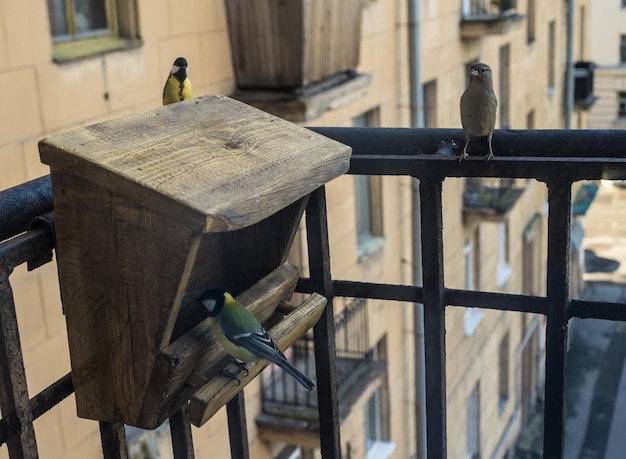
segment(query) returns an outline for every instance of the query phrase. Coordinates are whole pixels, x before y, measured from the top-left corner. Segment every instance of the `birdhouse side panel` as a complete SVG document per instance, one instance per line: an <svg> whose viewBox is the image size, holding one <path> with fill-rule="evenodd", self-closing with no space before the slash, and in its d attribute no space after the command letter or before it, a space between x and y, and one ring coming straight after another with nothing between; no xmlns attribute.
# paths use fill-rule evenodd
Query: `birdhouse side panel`
<svg viewBox="0 0 626 459"><path fill-rule="evenodd" d="M73 381L76 391L79 416L98 420L121 421L131 424L138 415L156 356L169 339L182 299L201 237L180 224L78 177L53 170L52 176L55 204L59 274L69 339Z"/></svg>

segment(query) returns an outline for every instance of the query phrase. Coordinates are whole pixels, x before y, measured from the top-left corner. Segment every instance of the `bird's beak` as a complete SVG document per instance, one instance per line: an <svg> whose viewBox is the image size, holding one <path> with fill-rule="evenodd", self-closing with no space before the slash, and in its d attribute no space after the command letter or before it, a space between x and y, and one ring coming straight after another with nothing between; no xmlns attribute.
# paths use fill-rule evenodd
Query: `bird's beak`
<svg viewBox="0 0 626 459"><path fill-rule="evenodd" d="M479 73L478 70L474 69L471 69L470 74L472 76L478 76Z"/></svg>

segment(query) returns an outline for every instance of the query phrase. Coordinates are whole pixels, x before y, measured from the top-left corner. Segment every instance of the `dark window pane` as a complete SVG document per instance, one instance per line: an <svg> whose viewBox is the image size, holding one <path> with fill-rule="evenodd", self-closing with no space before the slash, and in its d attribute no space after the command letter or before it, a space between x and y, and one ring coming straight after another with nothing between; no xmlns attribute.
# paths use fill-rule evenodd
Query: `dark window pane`
<svg viewBox="0 0 626 459"><path fill-rule="evenodd" d="M75 0L75 7L76 29L78 34L107 28L106 10L105 5L105 0Z"/></svg>
<svg viewBox="0 0 626 459"><path fill-rule="evenodd" d="M65 4L65 0L47 0L48 8L48 12L51 31L51 35L53 36L67 35L68 33L67 18Z"/></svg>

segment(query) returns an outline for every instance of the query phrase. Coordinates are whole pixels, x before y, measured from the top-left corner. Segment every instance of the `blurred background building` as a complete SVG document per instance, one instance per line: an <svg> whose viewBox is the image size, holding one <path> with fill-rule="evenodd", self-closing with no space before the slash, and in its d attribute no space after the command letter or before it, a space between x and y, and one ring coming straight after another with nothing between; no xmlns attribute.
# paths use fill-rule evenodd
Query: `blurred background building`
<svg viewBox="0 0 626 459"><path fill-rule="evenodd" d="M495 91L499 100L497 129L554 129L587 126L587 105L567 105L575 97L567 62L588 61L590 31L604 28L589 11L589 0L410 0L321 0L285 2L266 0L47 0L0 0L0 190L49 173L39 161L37 142L46 135L161 106L162 87L175 57L187 57L195 96L216 93L230 95L289 120L311 126L403 127L460 127L459 104L471 64L482 60L493 68ZM531 451L542 433L535 414L541 410L544 329L541 318L528 314L459 307L446 310L447 354L448 449L450 458L513 457L514 450ZM412 458L425 440L413 414L424 407L415 389L422 384L414 353L420 351L420 331L414 305L368 300L336 300L342 450L346 458ZM447 287L540 295L545 294L546 228L546 188L540 182L518 179L448 179L444 184L445 279ZM326 186L333 278L405 284L419 282L419 234L412 232L412 217L418 202L414 185L408 178L344 176ZM66 333L55 268L51 264L31 275L21 266L12 276L29 389L32 395L70 371ZM316 419L306 414L317 401L286 389L280 373L268 371L246 388L249 434L253 458L316 458ZM97 422L76 418L72 397L34 422L41 458L102 458ZM622 65L626 58L626 31L615 32L600 64L609 66L598 85L613 95L609 111L597 105L600 120L625 118L626 88L614 74L619 54L611 50L621 43ZM197 458L230 456L224 409L193 435ZM132 458L170 457L166 426L152 433L128 429ZM300 235L290 257L306 272L306 242ZM306 338L296 346L296 357L307 360L311 354ZM461 149L443 139L442 150L458 155Z"/></svg>

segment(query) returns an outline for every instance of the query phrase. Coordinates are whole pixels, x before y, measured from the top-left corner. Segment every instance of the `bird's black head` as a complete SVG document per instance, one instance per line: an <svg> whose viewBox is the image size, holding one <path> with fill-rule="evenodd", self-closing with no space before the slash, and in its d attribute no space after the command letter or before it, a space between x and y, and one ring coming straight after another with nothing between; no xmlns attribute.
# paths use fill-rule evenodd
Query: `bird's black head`
<svg viewBox="0 0 626 459"><path fill-rule="evenodd" d="M187 78L188 74L188 67L187 60L183 57L178 57L174 62L170 71L171 74L176 77L177 80L182 83Z"/></svg>
<svg viewBox="0 0 626 459"><path fill-rule="evenodd" d="M198 299L203 305L207 310L210 317L214 317L218 315L224 305L226 291L218 289L212 289L204 292Z"/></svg>
<svg viewBox="0 0 626 459"><path fill-rule="evenodd" d="M174 65L180 67L187 67L188 65L187 60L183 57L179 57L174 61Z"/></svg>

